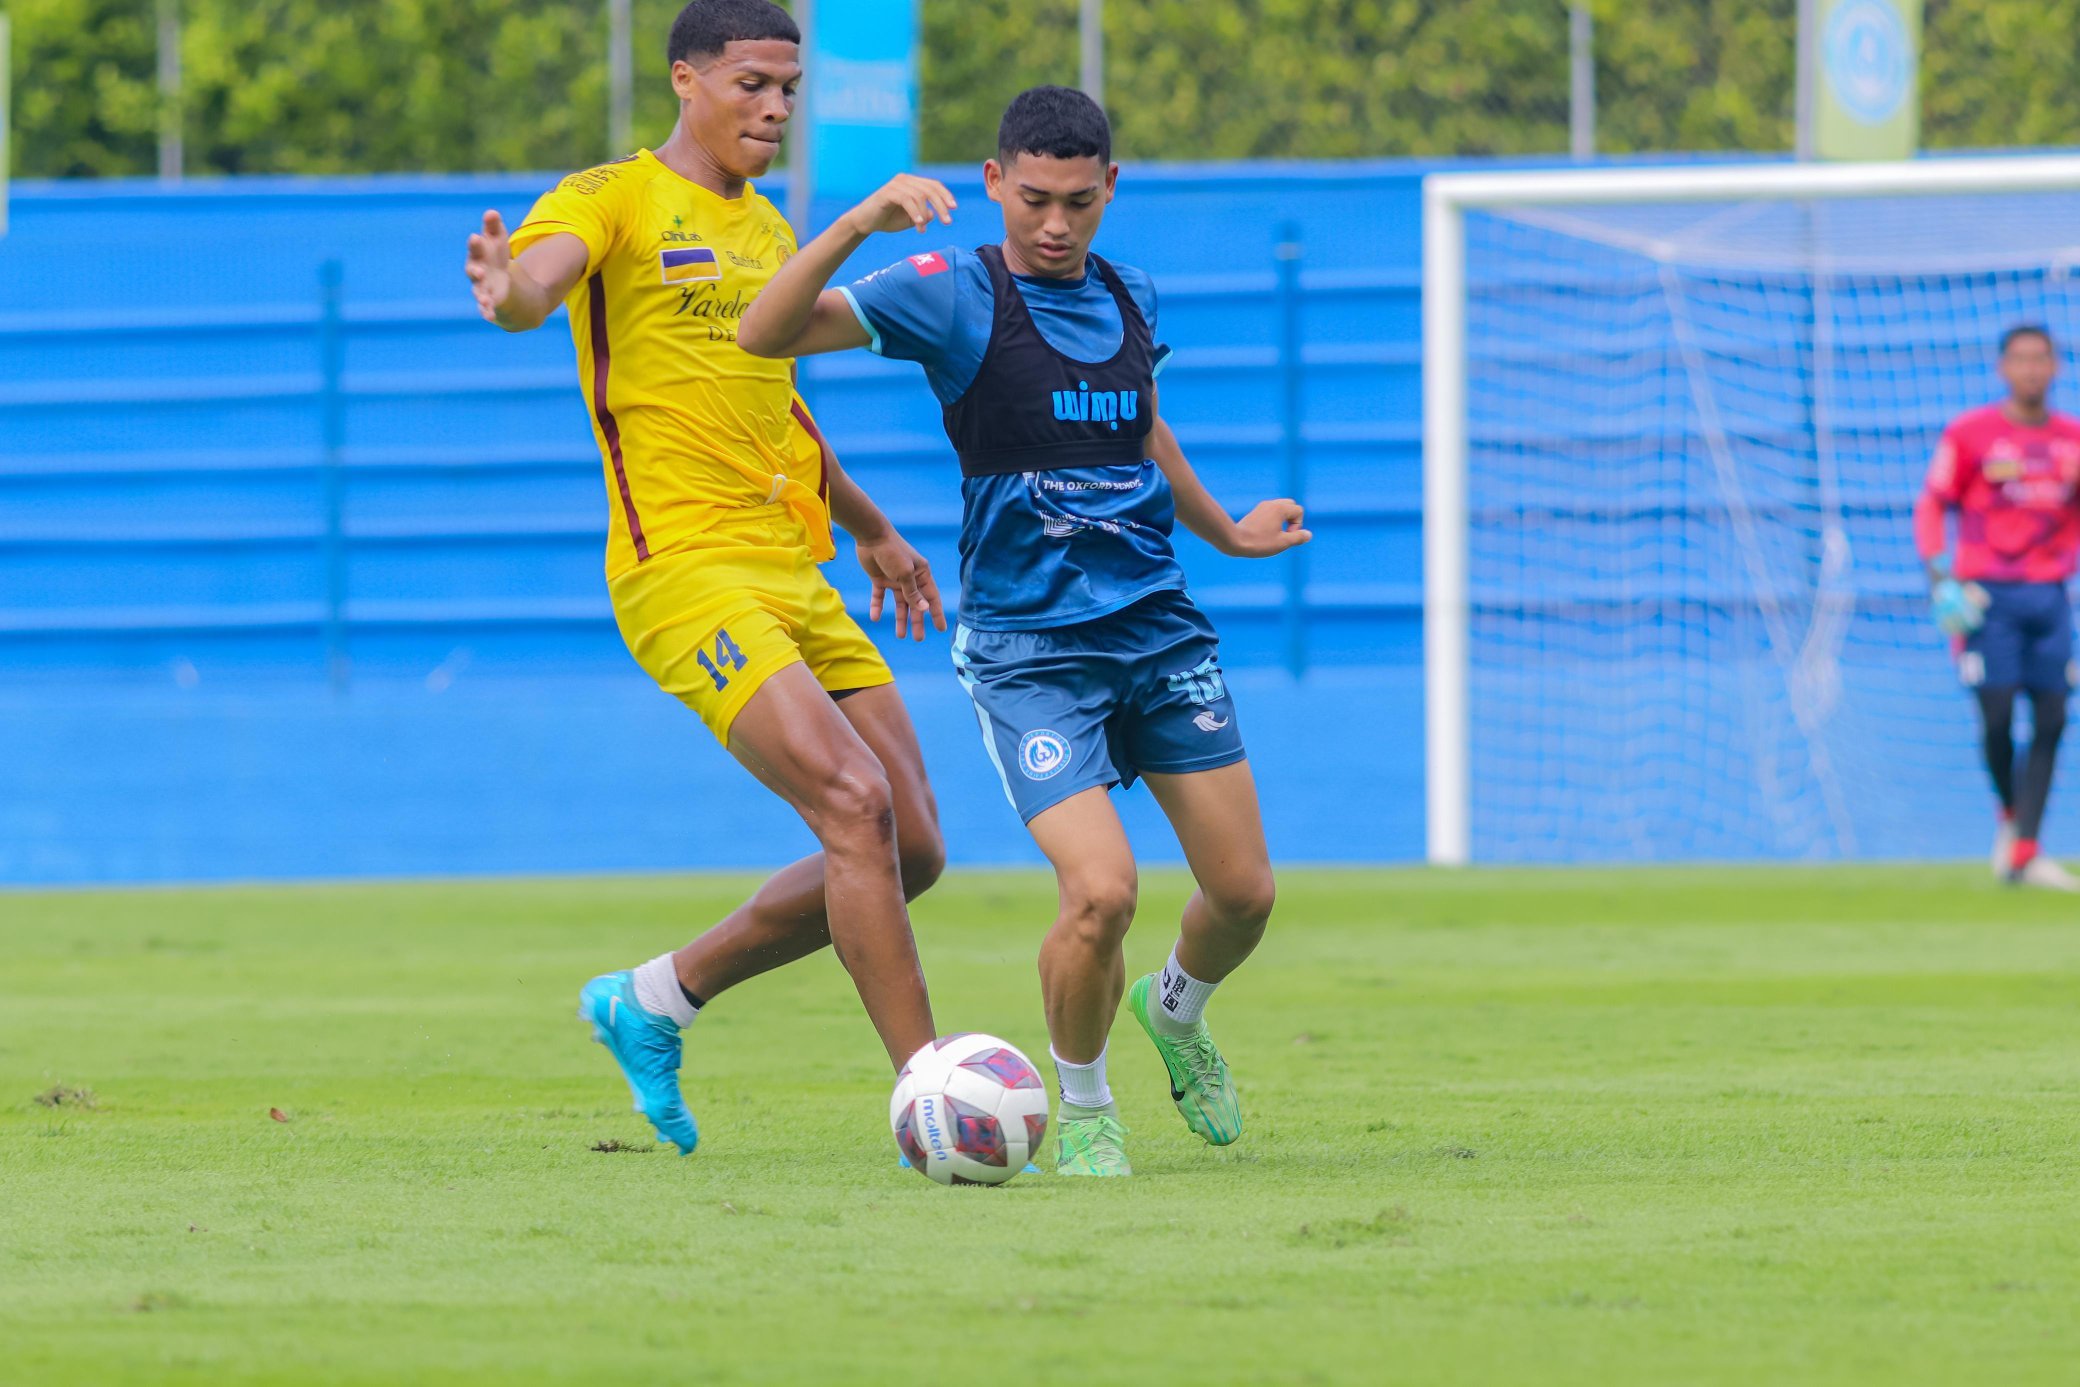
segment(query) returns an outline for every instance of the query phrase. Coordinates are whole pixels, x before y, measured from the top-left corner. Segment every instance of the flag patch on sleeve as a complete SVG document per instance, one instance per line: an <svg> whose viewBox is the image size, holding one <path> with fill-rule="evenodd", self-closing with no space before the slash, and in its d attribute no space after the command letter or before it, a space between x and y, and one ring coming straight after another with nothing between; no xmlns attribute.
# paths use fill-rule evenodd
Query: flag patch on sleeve
<svg viewBox="0 0 2080 1387"><path fill-rule="evenodd" d="M659 252L662 284L669 285L720 280L721 274L715 251L709 247L666 248Z"/></svg>
<svg viewBox="0 0 2080 1387"><path fill-rule="evenodd" d="M927 276L943 272L950 268L943 254L935 252L918 254L908 257L920 276Z"/></svg>

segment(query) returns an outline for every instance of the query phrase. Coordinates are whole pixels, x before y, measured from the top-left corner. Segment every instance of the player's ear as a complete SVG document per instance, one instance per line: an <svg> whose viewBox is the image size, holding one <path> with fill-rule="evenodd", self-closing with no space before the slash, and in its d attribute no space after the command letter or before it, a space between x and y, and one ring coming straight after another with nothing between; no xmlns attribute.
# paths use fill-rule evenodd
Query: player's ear
<svg viewBox="0 0 2080 1387"><path fill-rule="evenodd" d="M674 62L671 67L671 80L675 92L681 101L692 99L698 84L698 74L690 63L682 59Z"/></svg>
<svg viewBox="0 0 2080 1387"><path fill-rule="evenodd" d="M994 157L985 161L983 173L986 193L991 200L1001 202L1001 190L1005 176L1005 169Z"/></svg>
<svg viewBox="0 0 2080 1387"><path fill-rule="evenodd" d="M1108 203L1115 197L1120 165L1114 162L1108 165L1105 180L1105 198Z"/></svg>

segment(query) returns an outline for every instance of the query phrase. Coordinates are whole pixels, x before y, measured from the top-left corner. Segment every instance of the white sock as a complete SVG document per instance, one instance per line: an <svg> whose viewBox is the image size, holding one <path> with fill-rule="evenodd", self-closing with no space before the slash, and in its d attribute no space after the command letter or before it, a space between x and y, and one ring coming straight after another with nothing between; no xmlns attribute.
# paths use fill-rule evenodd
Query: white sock
<svg viewBox="0 0 2080 1387"><path fill-rule="evenodd" d="M1064 1060L1050 1045L1050 1053L1057 1069L1061 1100L1085 1108L1105 1108L1113 1102L1106 1075L1106 1055L1102 1050L1096 1059L1086 1064L1078 1064Z"/></svg>
<svg viewBox="0 0 2080 1387"><path fill-rule="evenodd" d="M1150 1010L1151 1021L1160 1029L1172 1035L1190 1033L1201 1024L1205 1008L1218 984L1201 981L1192 977L1182 968L1174 947L1173 952L1155 982L1156 1004Z"/></svg>
<svg viewBox="0 0 2080 1387"><path fill-rule="evenodd" d="M667 953L633 969L634 990L639 1004L646 1010L669 1018L682 1028L691 1025L699 1013L688 1000L679 983L671 953Z"/></svg>

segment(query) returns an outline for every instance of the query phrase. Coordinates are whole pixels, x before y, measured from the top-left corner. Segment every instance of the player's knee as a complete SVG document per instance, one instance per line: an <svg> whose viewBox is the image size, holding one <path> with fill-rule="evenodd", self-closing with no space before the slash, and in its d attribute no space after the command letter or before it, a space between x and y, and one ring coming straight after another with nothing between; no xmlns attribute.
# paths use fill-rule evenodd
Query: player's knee
<svg viewBox="0 0 2080 1387"><path fill-rule="evenodd" d="M1134 874L1129 872L1087 877L1062 883L1062 915L1060 926L1087 946L1102 949L1116 948L1123 940L1133 920L1138 898L1138 884Z"/></svg>
<svg viewBox="0 0 2080 1387"><path fill-rule="evenodd" d="M822 783L812 803L816 832L826 846L880 845L892 842L895 836L893 797L888 781L877 765L853 764L841 768Z"/></svg>
<svg viewBox="0 0 2080 1387"><path fill-rule="evenodd" d="M899 837L899 865L906 898L915 899L938 881L943 873L946 863L943 840L935 828L919 830Z"/></svg>
<svg viewBox="0 0 2080 1387"><path fill-rule="evenodd" d="M1232 933L1254 937L1261 935L1274 908L1276 895L1275 879L1268 863L1259 869L1231 875L1212 888L1202 887L1212 914Z"/></svg>

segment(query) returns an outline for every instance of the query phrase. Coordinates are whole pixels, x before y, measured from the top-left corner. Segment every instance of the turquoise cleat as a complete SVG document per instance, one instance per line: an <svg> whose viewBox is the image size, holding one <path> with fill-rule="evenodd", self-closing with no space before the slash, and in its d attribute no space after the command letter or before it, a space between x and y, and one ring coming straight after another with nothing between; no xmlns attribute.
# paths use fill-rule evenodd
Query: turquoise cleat
<svg viewBox="0 0 2080 1387"><path fill-rule="evenodd" d="M698 1142L698 1126L685 1106L678 1082L682 1048L680 1032L669 1019L649 1013L635 999L632 972L626 970L593 978L582 990L578 1018L591 1026L593 1039L611 1052L631 1089L634 1111L647 1117L660 1139L675 1144L682 1155L691 1155Z"/></svg>

